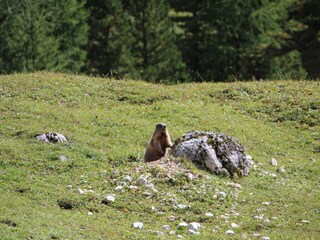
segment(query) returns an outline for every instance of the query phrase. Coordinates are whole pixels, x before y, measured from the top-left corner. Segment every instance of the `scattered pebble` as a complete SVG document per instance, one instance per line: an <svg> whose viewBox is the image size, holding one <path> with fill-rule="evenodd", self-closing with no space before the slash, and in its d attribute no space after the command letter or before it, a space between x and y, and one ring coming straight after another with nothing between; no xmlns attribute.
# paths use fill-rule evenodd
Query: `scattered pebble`
<svg viewBox="0 0 320 240"><path fill-rule="evenodd" d="M284 168L284 166L280 167L278 170L278 172L283 173L285 173L286 172Z"/></svg>
<svg viewBox="0 0 320 240"><path fill-rule="evenodd" d="M222 192L218 192L216 195L221 197L224 198L225 198L227 194L226 193L221 191Z"/></svg>
<svg viewBox="0 0 320 240"><path fill-rule="evenodd" d="M265 219L264 222L265 224L269 224L270 222L270 220L269 219Z"/></svg>
<svg viewBox="0 0 320 240"><path fill-rule="evenodd" d="M239 188L240 190L241 186L242 185L235 183L231 183L227 182L227 185L232 187L235 188Z"/></svg>
<svg viewBox="0 0 320 240"><path fill-rule="evenodd" d="M156 231L157 235L160 236L164 236L164 233L160 231Z"/></svg>
<svg viewBox="0 0 320 240"><path fill-rule="evenodd" d="M88 212L89 217L90 216L94 214L92 212Z"/></svg>
<svg viewBox="0 0 320 240"><path fill-rule="evenodd" d="M157 211L156 207L152 206L151 207L152 212L153 211Z"/></svg>
<svg viewBox="0 0 320 240"><path fill-rule="evenodd" d="M168 220L171 222L175 221L176 217L172 215L168 217Z"/></svg>
<svg viewBox="0 0 320 240"><path fill-rule="evenodd" d="M277 160L274 158L273 157L270 161L270 164L273 166L277 166Z"/></svg>
<svg viewBox="0 0 320 240"><path fill-rule="evenodd" d="M143 195L148 197L153 195L149 192L147 191L146 191L142 193L144 194Z"/></svg>
<svg viewBox="0 0 320 240"><path fill-rule="evenodd" d="M139 190L139 187L131 185L130 184L129 189L136 191Z"/></svg>
<svg viewBox="0 0 320 240"><path fill-rule="evenodd" d="M103 204L109 204L114 202L115 200L115 194L111 194L106 196L105 197L102 201Z"/></svg>
<svg viewBox="0 0 320 240"><path fill-rule="evenodd" d="M184 238L183 237L182 235L177 235L176 237L180 239Z"/></svg>
<svg viewBox="0 0 320 240"><path fill-rule="evenodd" d="M270 240L270 238L268 237L262 237L259 239L264 240Z"/></svg>
<svg viewBox="0 0 320 240"><path fill-rule="evenodd" d="M264 217L263 213L262 215L258 215L253 217L255 219L259 219L259 220L263 219L263 215Z"/></svg>
<svg viewBox="0 0 320 240"><path fill-rule="evenodd" d="M204 216L209 217L213 217L213 214L210 212L208 212L204 214L206 215Z"/></svg>
<svg viewBox="0 0 320 240"><path fill-rule="evenodd" d="M262 235L258 233L253 233L253 235L252 233L253 237L260 237Z"/></svg>
<svg viewBox="0 0 320 240"><path fill-rule="evenodd" d="M180 209L186 209L188 206L184 204L179 204L176 206Z"/></svg>
<svg viewBox="0 0 320 240"><path fill-rule="evenodd" d="M184 228L188 227L188 224L185 222L181 222L178 224L178 228Z"/></svg>
<svg viewBox="0 0 320 240"><path fill-rule="evenodd" d="M78 188L75 192L76 194L80 194L81 195L86 193L87 192L83 190L79 188L79 190Z"/></svg>
<svg viewBox="0 0 320 240"><path fill-rule="evenodd" d="M66 156L62 155L60 155L59 160L63 162L67 161L68 159Z"/></svg>
<svg viewBox="0 0 320 240"><path fill-rule="evenodd" d="M147 185L148 183L148 182L147 178L143 175L142 175L137 179L136 184L139 185Z"/></svg>
<svg viewBox="0 0 320 240"><path fill-rule="evenodd" d="M224 233L227 235L233 235L234 233L234 231L232 230L228 230Z"/></svg>
<svg viewBox="0 0 320 240"><path fill-rule="evenodd" d="M72 185L67 185L66 188L71 189L72 187Z"/></svg>
<svg viewBox="0 0 320 240"><path fill-rule="evenodd" d="M168 233L171 235L175 235L176 233L176 231L173 231L173 230Z"/></svg>
<svg viewBox="0 0 320 240"><path fill-rule="evenodd" d="M135 222L132 224L132 228L141 229L143 228L143 223L139 222Z"/></svg>
<svg viewBox="0 0 320 240"><path fill-rule="evenodd" d="M271 204L268 202L262 202L263 205L268 206Z"/></svg>
<svg viewBox="0 0 320 240"><path fill-rule="evenodd" d="M231 227L234 228L238 228L239 226L239 225L235 223L231 223Z"/></svg>
<svg viewBox="0 0 320 240"><path fill-rule="evenodd" d="M170 226L168 225L164 225L161 227L165 230L170 230Z"/></svg>
<svg viewBox="0 0 320 240"><path fill-rule="evenodd" d="M124 179L124 181L132 182L132 177L127 175Z"/></svg>
<svg viewBox="0 0 320 240"><path fill-rule="evenodd" d="M189 229L186 231L190 234L198 235L201 233L199 232L195 231L191 229Z"/></svg>
<svg viewBox="0 0 320 240"><path fill-rule="evenodd" d="M311 222L307 220L306 220L301 220L301 223L306 223L307 224Z"/></svg>
<svg viewBox="0 0 320 240"><path fill-rule="evenodd" d="M193 223L189 223L188 228L189 230L198 231L199 229L200 227L201 229L201 224L196 222L191 222Z"/></svg>
<svg viewBox="0 0 320 240"><path fill-rule="evenodd" d="M123 186L117 186L115 189L115 191L119 191L123 190Z"/></svg>

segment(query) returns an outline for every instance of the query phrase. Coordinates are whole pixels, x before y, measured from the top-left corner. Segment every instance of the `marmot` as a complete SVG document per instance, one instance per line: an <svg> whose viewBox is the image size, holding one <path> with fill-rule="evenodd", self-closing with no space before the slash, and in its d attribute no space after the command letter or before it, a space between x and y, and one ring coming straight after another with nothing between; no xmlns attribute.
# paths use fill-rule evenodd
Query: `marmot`
<svg viewBox="0 0 320 240"><path fill-rule="evenodd" d="M157 124L156 127L155 131L149 144L148 144L144 158L145 162L149 162L158 160L166 155L166 152L167 148L171 148L172 144L168 130L165 124Z"/></svg>

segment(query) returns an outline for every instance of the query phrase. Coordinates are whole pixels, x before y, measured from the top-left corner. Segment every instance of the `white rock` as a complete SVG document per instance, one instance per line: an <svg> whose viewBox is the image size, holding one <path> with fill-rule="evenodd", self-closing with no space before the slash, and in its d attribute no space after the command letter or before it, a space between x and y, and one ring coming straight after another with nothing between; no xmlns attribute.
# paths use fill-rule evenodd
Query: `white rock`
<svg viewBox="0 0 320 240"><path fill-rule="evenodd" d="M306 220L301 220L301 223L306 223L307 224L311 222L307 220Z"/></svg>
<svg viewBox="0 0 320 240"><path fill-rule="evenodd" d="M270 220L269 219L265 219L263 222L266 224L269 224L270 222Z"/></svg>
<svg viewBox="0 0 320 240"><path fill-rule="evenodd" d="M123 186L117 186L115 189L115 191L119 191L123 190Z"/></svg>
<svg viewBox="0 0 320 240"><path fill-rule="evenodd" d="M160 231L156 231L157 235L160 236L164 236L164 233Z"/></svg>
<svg viewBox="0 0 320 240"><path fill-rule="evenodd" d="M238 228L239 226L239 225L235 223L231 223L231 227L234 228Z"/></svg>
<svg viewBox="0 0 320 240"><path fill-rule="evenodd" d="M270 237L262 237L259 239L264 240L270 240Z"/></svg>
<svg viewBox="0 0 320 240"><path fill-rule="evenodd" d="M263 215L264 217L263 213L262 215L258 215L253 217L255 219L259 219L259 220L263 219Z"/></svg>
<svg viewBox="0 0 320 240"><path fill-rule="evenodd" d="M226 193L221 191L222 192L218 192L217 195L218 196L223 197L221 198L225 198L227 194Z"/></svg>
<svg viewBox="0 0 320 240"><path fill-rule="evenodd" d="M262 202L263 205L268 206L271 204L268 202Z"/></svg>
<svg viewBox="0 0 320 240"><path fill-rule="evenodd" d="M90 189L91 190L87 190L87 193L94 193L94 190Z"/></svg>
<svg viewBox="0 0 320 240"><path fill-rule="evenodd" d="M148 182L147 178L143 175L142 175L137 179L136 184L139 185L147 185L148 183Z"/></svg>
<svg viewBox="0 0 320 240"><path fill-rule="evenodd" d="M143 193L144 196L148 196L148 197L153 195L149 192L147 191L146 191L144 192Z"/></svg>
<svg viewBox="0 0 320 240"><path fill-rule="evenodd" d="M135 190L139 190L139 187L131 185L130 184L129 189L137 191Z"/></svg>
<svg viewBox="0 0 320 240"><path fill-rule="evenodd" d="M277 166L277 160L274 158L273 157L270 161L270 164L273 166Z"/></svg>
<svg viewBox="0 0 320 240"><path fill-rule="evenodd" d="M92 212L88 212L89 217L90 216L94 214Z"/></svg>
<svg viewBox="0 0 320 240"><path fill-rule="evenodd" d="M135 222L132 224L132 228L141 229L143 228L143 223L141 222Z"/></svg>
<svg viewBox="0 0 320 240"><path fill-rule="evenodd" d="M189 230L198 231L199 229L200 227L201 229L201 224L196 222L191 222L193 223L189 223L188 228Z"/></svg>
<svg viewBox="0 0 320 240"><path fill-rule="evenodd" d="M157 207L152 206L151 205L151 210L154 211L158 210L155 208Z"/></svg>
<svg viewBox="0 0 320 240"><path fill-rule="evenodd" d="M234 233L234 231L232 230L228 230L224 233L227 235L233 235Z"/></svg>
<svg viewBox="0 0 320 240"><path fill-rule="evenodd" d="M260 237L262 235L258 233L253 233L253 235L252 233L253 237Z"/></svg>
<svg viewBox="0 0 320 240"><path fill-rule="evenodd" d="M175 235L176 233L177 232L173 230L168 233L171 235Z"/></svg>
<svg viewBox="0 0 320 240"><path fill-rule="evenodd" d="M177 235L176 237L180 239L184 238L183 237L182 235Z"/></svg>
<svg viewBox="0 0 320 240"><path fill-rule="evenodd" d="M286 172L284 168L284 166L281 167L277 170L281 173L285 173Z"/></svg>
<svg viewBox="0 0 320 240"><path fill-rule="evenodd" d="M269 175L273 176L271 177L277 177L277 175L273 173Z"/></svg>
<svg viewBox="0 0 320 240"><path fill-rule="evenodd" d="M178 224L178 228L187 228L188 226L188 224L184 222L181 222Z"/></svg>
<svg viewBox="0 0 320 240"><path fill-rule="evenodd" d="M72 185L67 185L66 187L69 189L73 188L72 187Z"/></svg>
<svg viewBox="0 0 320 240"><path fill-rule="evenodd" d="M170 226L168 225L164 225L161 227L165 230L170 230Z"/></svg>
<svg viewBox="0 0 320 240"><path fill-rule="evenodd" d="M179 204L176 206L180 209L186 209L187 207L187 205L183 204Z"/></svg>
<svg viewBox="0 0 320 240"><path fill-rule="evenodd" d="M124 181L132 182L132 177L128 175L124 178Z"/></svg>
<svg viewBox="0 0 320 240"><path fill-rule="evenodd" d="M227 182L227 185L232 187L235 188L239 188L240 190L241 186L240 184Z"/></svg>
<svg viewBox="0 0 320 240"><path fill-rule="evenodd" d="M61 154L59 158L60 160L60 161L64 162L68 160L68 158L66 156L62 155Z"/></svg>
<svg viewBox="0 0 320 240"><path fill-rule="evenodd" d="M204 216L209 217L213 217L213 214L210 212L208 212L204 214L206 215Z"/></svg>
<svg viewBox="0 0 320 240"><path fill-rule="evenodd" d="M106 196L105 197L102 201L103 204L109 204L114 202L115 200L115 194L111 194Z"/></svg>
<svg viewBox="0 0 320 240"><path fill-rule="evenodd" d="M191 229L189 229L186 231L190 234L197 235L201 234L200 233Z"/></svg>
<svg viewBox="0 0 320 240"><path fill-rule="evenodd" d="M168 217L168 220L171 222L175 221L176 217L172 215Z"/></svg>
<svg viewBox="0 0 320 240"><path fill-rule="evenodd" d="M79 188L79 190L78 188L75 192L76 194L80 194L81 195L86 193L86 191Z"/></svg>

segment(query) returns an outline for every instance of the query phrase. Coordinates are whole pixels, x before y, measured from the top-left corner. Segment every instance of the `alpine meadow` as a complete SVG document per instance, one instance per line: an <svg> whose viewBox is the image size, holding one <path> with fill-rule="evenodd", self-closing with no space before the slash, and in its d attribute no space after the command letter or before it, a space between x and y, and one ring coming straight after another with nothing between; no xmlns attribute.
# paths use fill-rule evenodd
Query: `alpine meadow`
<svg viewBox="0 0 320 240"><path fill-rule="evenodd" d="M158 238L158 231L162 232L165 239L175 239L180 235L187 239L252 239L266 237L273 239L316 239L319 234L320 191L319 186L320 114L319 81L265 81L222 83L190 83L169 86L130 80L120 80L43 72L32 74L18 74L1 76L0 95L1 104L0 133L0 163L1 199L0 233L1 239L149 239ZM156 164L149 167L143 160L146 144L152 135L155 125L160 122L166 122L173 140L193 129L205 131L222 132L234 137L245 147L246 154L250 155L255 163L251 168L248 176L233 178L216 176L197 168L183 159L175 159L167 155L182 171L174 171ZM54 130L65 135L69 142L59 144L38 142L33 136ZM201 222L200 235L191 235L176 226L182 222ZM145 175L153 187L141 186L130 188L141 175ZM115 202L106 205L101 202L107 194L115 194ZM143 222L144 229L135 229L130 226L135 222ZM237 224L233 235L225 235L233 223ZM269 163L272 158L277 160L279 166L273 166ZM170 230L164 230L162 225L169 225ZM181 204L188 207L180 209Z"/></svg>
<svg viewBox="0 0 320 240"><path fill-rule="evenodd" d="M87 239L261 239L319 239L320 231L320 0L157 0L46 0L0 0L0 240L29 239Z"/></svg>

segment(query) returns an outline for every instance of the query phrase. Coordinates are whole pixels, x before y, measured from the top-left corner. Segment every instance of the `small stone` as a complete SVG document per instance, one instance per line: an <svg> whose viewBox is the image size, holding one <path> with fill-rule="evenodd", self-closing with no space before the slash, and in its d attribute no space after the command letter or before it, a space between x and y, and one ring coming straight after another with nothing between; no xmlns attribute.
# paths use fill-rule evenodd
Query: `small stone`
<svg viewBox="0 0 320 240"><path fill-rule="evenodd" d="M263 215L264 217L263 213L262 215L258 215L253 217L254 219L258 219L259 220L263 219Z"/></svg>
<svg viewBox="0 0 320 240"><path fill-rule="evenodd" d="M106 196L105 197L102 201L103 204L109 204L114 202L115 200L115 194L111 194Z"/></svg>
<svg viewBox="0 0 320 240"><path fill-rule="evenodd" d="M59 157L60 161L64 162L68 160L68 158L66 156L62 155Z"/></svg>
<svg viewBox="0 0 320 240"><path fill-rule="evenodd" d="M263 205L268 206L271 204L268 202L262 202Z"/></svg>
<svg viewBox="0 0 320 240"><path fill-rule="evenodd" d="M148 197L153 195L149 192L147 191L146 191L142 193L144 194L143 195Z"/></svg>
<svg viewBox="0 0 320 240"><path fill-rule="evenodd" d="M94 214L92 212L88 212L89 217L90 216Z"/></svg>
<svg viewBox="0 0 320 240"><path fill-rule="evenodd" d="M277 175L273 173L271 174L270 175L275 178L276 176L277 178Z"/></svg>
<svg viewBox="0 0 320 240"><path fill-rule="evenodd" d="M231 227L234 228L238 228L239 226L239 225L235 223L231 223Z"/></svg>
<svg viewBox="0 0 320 240"><path fill-rule="evenodd" d="M176 237L180 239L184 238L183 237L182 235L177 235Z"/></svg>
<svg viewBox="0 0 320 240"><path fill-rule="evenodd" d="M191 229L189 229L186 231L190 234L197 235L201 234L200 233Z"/></svg>
<svg viewBox="0 0 320 240"><path fill-rule="evenodd" d="M168 225L164 225L161 227L165 230L170 230L170 226Z"/></svg>
<svg viewBox="0 0 320 240"><path fill-rule="evenodd" d="M168 233L171 235L175 235L176 233L177 232L173 230Z"/></svg>
<svg viewBox="0 0 320 240"><path fill-rule="evenodd" d="M158 210L155 208L157 207L152 206L151 205L151 210L154 211Z"/></svg>
<svg viewBox="0 0 320 240"><path fill-rule="evenodd" d="M160 231L156 231L157 235L160 236L164 236L164 233Z"/></svg>
<svg viewBox="0 0 320 240"><path fill-rule="evenodd" d="M232 230L228 230L224 233L227 235L233 235L234 233L234 231Z"/></svg>
<svg viewBox="0 0 320 240"><path fill-rule="evenodd" d="M129 189L136 191L139 190L139 187L131 185L130 184Z"/></svg>
<svg viewBox="0 0 320 240"><path fill-rule="evenodd" d="M227 194L226 193L221 191L222 192L218 192L217 195L218 196L223 197L221 198L225 198Z"/></svg>
<svg viewBox="0 0 320 240"><path fill-rule="evenodd" d="M235 188L239 188L240 190L241 186L242 185L235 183L229 183L228 181L227 185L232 187Z"/></svg>
<svg viewBox="0 0 320 240"><path fill-rule="evenodd" d="M273 157L270 161L270 164L273 166L277 166L277 160L274 158Z"/></svg>
<svg viewBox="0 0 320 240"><path fill-rule="evenodd" d="M262 237L259 239L264 240L270 240L270 237Z"/></svg>
<svg viewBox="0 0 320 240"><path fill-rule="evenodd" d="M78 188L75 192L76 194L80 194L81 195L86 193L86 191L79 188L79 190Z"/></svg>
<svg viewBox="0 0 320 240"><path fill-rule="evenodd" d="M142 229L143 227L143 223L139 222L135 222L132 224L132 228L138 229Z"/></svg>
<svg viewBox="0 0 320 240"><path fill-rule="evenodd" d="M305 220L301 220L301 223L309 224L310 222L311 221Z"/></svg>
<svg viewBox="0 0 320 240"><path fill-rule="evenodd" d="M172 215L168 217L168 220L171 222L175 221L176 217Z"/></svg>
<svg viewBox="0 0 320 240"><path fill-rule="evenodd" d="M208 212L204 214L206 215L204 216L209 217L213 217L213 214L210 212Z"/></svg>
<svg viewBox="0 0 320 240"><path fill-rule="evenodd" d="M148 182L147 178L143 175L142 175L137 179L136 184L139 185L147 185L148 183Z"/></svg>
<svg viewBox="0 0 320 240"><path fill-rule="evenodd" d="M265 219L263 222L266 224L269 224L270 222L270 220L269 219Z"/></svg>
<svg viewBox="0 0 320 240"><path fill-rule="evenodd" d="M132 182L132 177L127 175L124 179L124 181Z"/></svg>
<svg viewBox="0 0 320 240"><path fill-rule="evenodd" d="M184 222L180 222L178 225L178 228L184 228L188 227L188 224Z"/></svg>
<svg viewBox="0 0 320 240"><path fill-rule="evenodd" d="M187 205L183 204L179 204L176 206L180 209L186 209L187 207Z"/></svg>
<svg viewBox="0 0 320 240"><path fill-rule="evenodd" d="M115 189L115 191L119 191L123 190L123 186L117 186Z"/></svg>
<svg viewBox="0 0 320 240"><path fill-rule="evenodd" d="M67 185L66 188L71 189L72 187L72 185Z"/></svg>
<svg viewBox="0 0 320 240"><path fill-rule="evenodd" d="M199 230L200 226L201 228L201 224L196 222L191 222L193 223L189 223L188 228L190 230L196 231Z"/></svg>
<svg viewBox="0 0 320 240"><path fill-rule="evenodd" d="M286 173L285 172L284 166L283 166L279 168L278 171L278 172L282 173Z"/></svg>
<svg viewBox="0 0 320 240"><path fill-rule="evenodd" d="M258 233L253 233L253 235L252 233L253 237L260 237L262 235Z"/></svg>

